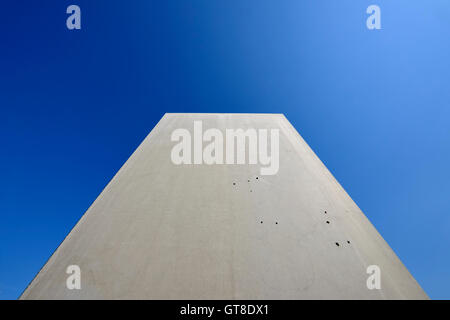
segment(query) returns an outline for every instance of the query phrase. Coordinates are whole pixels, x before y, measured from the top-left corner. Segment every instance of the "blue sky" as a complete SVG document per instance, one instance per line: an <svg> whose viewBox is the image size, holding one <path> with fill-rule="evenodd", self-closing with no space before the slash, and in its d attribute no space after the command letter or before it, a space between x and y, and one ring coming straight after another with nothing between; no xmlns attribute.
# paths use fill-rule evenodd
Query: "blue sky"
<svg viewBox="0 0 450 320"><path fill-rule="evenodd" d="M33 1L2 1L0 13L0 161L0 299L16 299L85 211L165 112L267 112L284 113L375 226L431 298L450 298L450 4L448 0L421 1L351 0L273 0L113 1L109 0ZM82 30L69 32L66 27L66 7L71 4L80 5L82 13ZM366 27L366 9L371 3L381 6L382 30L369 31Z"/></svg>

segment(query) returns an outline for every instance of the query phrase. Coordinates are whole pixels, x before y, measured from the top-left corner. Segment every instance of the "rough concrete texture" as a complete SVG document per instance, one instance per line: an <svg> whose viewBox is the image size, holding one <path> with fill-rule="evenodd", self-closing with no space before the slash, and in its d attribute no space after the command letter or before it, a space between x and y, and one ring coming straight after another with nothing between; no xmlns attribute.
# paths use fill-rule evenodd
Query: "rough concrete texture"
<svg viewBox="0 0 450 320"><path fill-rule="evenodd" d="M166 114L94 202L21 296L22 299L427 299L425 293L373 226L283 115L273 114ZM193 120L202 120L204 130L211 128L225 129L276 128L280 129L280 168L277 175L261 176L257 165L174 165L170 157L171 149L176 143L170 140L171 133L178 128L185 128L193 132ZM81 269L81 290L66 289L66 267L77 264ZM366 285L368 275L365 269L370 265L378 265L381 270L381 290L369 290Z"/></svg>

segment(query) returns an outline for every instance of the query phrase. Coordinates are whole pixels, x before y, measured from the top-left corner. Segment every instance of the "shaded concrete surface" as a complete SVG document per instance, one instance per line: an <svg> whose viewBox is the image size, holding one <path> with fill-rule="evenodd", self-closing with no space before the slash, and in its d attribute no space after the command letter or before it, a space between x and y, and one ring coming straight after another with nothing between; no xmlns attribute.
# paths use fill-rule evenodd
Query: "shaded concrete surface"
<svg viewBox="0 0 450 320"><path fill-rule="evenodd" d="M427 299L427 296L405 267L361 211L282 114L166 114L124 165L88 210L24 292L20 299ZM204 129L215 128L221 129L276 128L280 130L280 167L277 175L260 176L260 165L174 165L170 157L171 149L176 143L170 140L171 133L178 128L185 128L193 132L193 120L202 120ZM81 290L66 289L66 267L77 264L81 269ZM381 290L369 290L366 285L368 275L365 269L370 265L378 265L381 270Z"/></svg>

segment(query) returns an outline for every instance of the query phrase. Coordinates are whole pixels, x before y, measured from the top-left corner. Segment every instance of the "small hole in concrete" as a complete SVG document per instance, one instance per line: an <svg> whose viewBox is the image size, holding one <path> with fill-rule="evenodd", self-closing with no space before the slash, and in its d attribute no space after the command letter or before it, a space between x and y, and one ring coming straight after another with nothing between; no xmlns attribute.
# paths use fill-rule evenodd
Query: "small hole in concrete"
<svg viewBox="0 0 450 320"><path fill-rule="evenodd" d="M348 244L350 244L350 241L347 241Z"/></svg>
<svg viewBox="0 0 450 320"><path fill-rule="evenodd" d="M236 183L233 183L233 185L236 185Z"/></svg>
<svg viewBox="0 0 450 320"><path fill-rule="evenodd" d="M250 182L250 180L247 181Z"/></svg>
<svg viewBox="0 0 450 320"><path fill-rule="evenodd" d="M325 214L327 214L327 211L324 211Z"/></svg>
<svg viewBox="0 0 450 320"><path fill-rule="evenodd" d="M278 224L278 222L275 222L275 224Z"/></svg>
<svg viewBox="0 0 450 320"><path fill-rule="evenodd" d="M339 246L339 243L338 242L334 243L337 245L335 246Z"/></svg>
<svg viewBox="0 0 450 320"><path fill-rule="evenodd" d="M330 221L326 221L327 224L330 224Z"/></svg>
<svg viewBox="0 0 450 320"><path fill-rule="evenodd" d="M258 180L258 177L255 178Z"/></svg>

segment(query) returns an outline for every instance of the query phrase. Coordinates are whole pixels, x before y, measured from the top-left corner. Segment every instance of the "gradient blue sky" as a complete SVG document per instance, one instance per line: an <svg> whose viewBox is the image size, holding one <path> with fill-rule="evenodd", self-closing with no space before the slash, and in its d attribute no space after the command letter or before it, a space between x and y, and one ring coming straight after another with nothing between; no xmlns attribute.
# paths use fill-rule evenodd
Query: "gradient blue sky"
<svg viewBox="0 0 450 320"><path fill-rule="evenodd" d="M398 0L270 0L115 1L107 0L37 1L3 0L0 6L0 299L16 299L85 211L165 112L267 112L284 113L376 227L431 298L450 298L450 0ZM377 3L382 9L382 31L368 31L365 25L366 7ZM82 9L82 31L66 30L66 6L77 3Z"/></svg>

